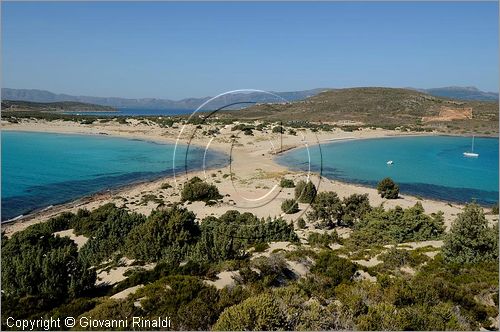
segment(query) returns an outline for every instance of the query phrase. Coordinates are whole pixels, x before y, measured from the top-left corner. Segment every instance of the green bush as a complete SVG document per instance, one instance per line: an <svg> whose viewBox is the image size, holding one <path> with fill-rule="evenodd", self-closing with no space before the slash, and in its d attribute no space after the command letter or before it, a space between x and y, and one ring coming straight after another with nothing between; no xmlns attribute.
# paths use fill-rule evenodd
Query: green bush
<svg viewBox="0 0 500 332"><path fill-rule="evenodd" d="M444 221L442 212L430 216L426 214L420 202L418 202L412 208L404 209L398 206L393 209L385 210L381 207L375 208L364 216L364 218L356 224L352 233L348 241L350 245L358 247L369 247L375 245L380 245L413 241L422 241L440 239L444 231Z"/></svg>
<svg viewBox="0 0 500 332"><path fill-rule="evenodd" d="M255 128L257 130L262 132L266 127L266 123L262 123L258 124Z"/></svg>
<svg viewBox="0 0 500 332"><path fill-rule="evenodd" d="M385 303L380 303L369 307L368 313L360 317L359 321L357 325L357 329L365 331L376 331L395 330L399 330L400 313L398 313L397 308L393 305Z"/></svg>
<svg viewBox="0 0 500 332"><path fill-rule="evenodd" d="M195 244L200 234L200 230L198 226L195 222L195 214L179 206L175 206L169 209L153 211L146 221L132 230L125 239L125 251L128 257L138 259L149 262L157 261L163 258L168 258L174 261L179 261L183 259L187 251L189 246Z"/></svg>
<svg viewBox="0 0 500 332"><path fill-rule="evenodd" d="M172 185L171 185L167 182L164 183L163 182L160 188L163 189L167 189L172 188Z"/></svg>
<svg viewBox="0 0 500 332"><path fill-rule="evenodd" d="M312 203L316 195L317 191L315 186L314 185L311 181L306 182L302 180L296 184L295 189L295 199L300 203L308 203L308 204Z"/></svg>
<svg viewBox="0 0 500 332"><path fill-rule="evenodd" d="M158 197L154 194L147 194L143 196L142 195L139 205L146 205L150 202L153 202L157 204L164 204L164 201L160 198Z"/></svg>
<svg viewBox="0 0 500 332"><path fill-rule="evenodd" d="M181 197L182 201L202 201L206 202L212 200L217 200L222 198L218 190L218 189L215 185L211 185L203 181L198 177L193 177L185 184L183 188L181 193Z"/></svg>
<svg viewBox="0 0 500 332"><path fill-rule="evenodd" d="M368 194L353 194L344 198L342 202L342 214L341 221L344 225L348 226L352 226L356 222L357 222L369 212L371 211L371 208L368 197Z"/></svg>
<svg viewBox="0 0 500 332"><path fill-rule="evenodd" d="M273 241L289 241L293 242L298 241L298 237L294 232L292 226L282 219L260 219L250 213L241 213L234 210L229 210L219 218L207 217L200 223L201 235L193 255L198 260L209 262L214 262L245 257L247 248L258 243L265 243Z"/></svg>
<svg viewBox="0 0 500 332"><path fill-rule="evenodd" d="M53 234L32 228L27 228L26 230L15 233L11 238L2 240L2 297L12 298L33 297L47 302L60 303L72 299L93 288L96 278L95 272L79 258L76 244L70 238L54 236Z"/></svg>
<svg viewBox="0 0 500 332"><path fill-rule="evenodd" d="M423 263L427 260L427 256L417 253L419 252L402 249L398 249L395 247L391 247L388 251L383 253L378 256L378 259L383 261L383 268L388 269L397 269L404 266L409 266L413 267Z"/></svg>
<svg viewBox="0 0 500 332"><path fill-rule="evenodd" d="M357 269L356 265L349 260L338 256L334 252L327 250L323 250L319 255L314 265L311 269L312 272L320 275L326 278L328 284L333 287L338 285L344 282L350 281L353 277Z"/></svg>
<svg viewBox="0 0 500 332"><path fill-rule="evenodd" d="M258 257L252 261L252 266L259 271L257 275L253 276L253 282L260 281L263 287L276 287L283 286L287 281L295 278L295 274L289 269L286 261L281 255L277 254L272 254L268 257Z"/></svg>
<svg viewBox="0 0 500 332"><path fill-rule="evenodd" d="M244 135L253 136L253 132L252 129L248 128L244 130L243 131Z"/></svg>
<svg viewBox="0 0 500 332"><path fill-rule="evenodd" d="M270 294L265 293L249 298L237 305L226 309L221 315L212 329L225 331L236 330L242 331L255 330L267 331L274 330L288 330L286 317L279 304L276 298Z"/></svg>
<svg viewBox="0 0 500 332"><path fill-rule="evenodd" d="M385 178L379 182L377 188L378 193L380 194L382 198L393 199L397 199L399 196L399 186L390 178Z"/></svg>
<svg viewBox="0 0 500 332"><path fill-rule="evenodd" d="M315 245L326 246L326 247L333 243L337 243L341 240L340 239L336 231L333 231L333 232L329 234L325 232L324 233L320 233L314 232L310 233L308 237L308 243L311 245Z"/></svg>
<svg viewBox="0 0 500 332"><path fill-rule="evenodd" d="M299 229L304 229L306 228L306 224L305 220L301 217L297 220L297 225Z"/></svg>
<svg viewBox="0 0 500 332"><path fill-rule="evenodd" d="M219 305L219 293L214 287L208 286L203 282L195 277L174 275L165 277L150 284L139 290L135 295L136 300L142 298L141 303L142 307L147 316L152 318L169 316L172 323L172 330L209 330L216 320L220 313L224 308ZM116 315L108 317L122 317Z"/></svg>
<svg viewBox="0 0 500 332"><path fill-rule="evenodd" d="M29 228L34 230L38 230L49 233L52 233L73 228L75 222L77 218L75 214L68 212L64 212L59 215L55 217L51 218L47 221L36 224L31 225Z"/></svg>
<svg viewBox="0 0 500 332"><path fill-rule="evenodd" d="M143 215L135 213L130 213L126 210L122 208L118 208L113 205L107 205L91 212L88 218L84 218L85 223L91 220L101 220L97 227L90 238L80 250L81 259L91 265L98 265L102 262L111 259L116 254L123 254L124 248L124 240L131 230L135 227L144 223L146 218Z"/></svg>
<svg viewBox="0 0 500 332"><path fill-rule="evenodd" d="M280 182L280 186L283 188L294 188L295 186L294 181L290 179L282 178Z"/></svg>
<svg viewBox="0 0 500 332"><path fill-rule="evenodd" d="M308 214L308 218L313 221L320 221L320 228L332 228L342 216L342 206L341 202L336 193L332 192L322 192L317 194L313 201L311 205L312 210Z"/></svg>
<svg viewBox="0 0 500 332"><path fill-rule="evenodd" d="M446 261L458 263L475 263L483 261L493 261L498 259L498 224L492 228L489 227L482 208L476 204L468 204L452 225L449 233L445 238L445 242L442 250Z"/></svg>
<svg viewBox="0 0 500 332"><path fill-rule="evenodd" d="M252 125L250 125L242 123L237 125L236 125L231 128L231 131L245 131L249 130L251 131L256 128Z"/></svg>
<svg viewBox="0 0 500 332"><path fill-rule="evenodd" d="M115 221L125 218L128 213L124 208L117 208L113 203L108 203L90 211L83 209L78 210L78 211L72 222L72 226L74 229L76 235L83 235L87 237L91 237L95 236L96 232L105 225L112 226ZM134 218L138 218L138 216L134 214Z"/></svg>
<svg viewBox="0 0 500 332"><path fill-rule="evenodd" d="M492 212L493 214L497 214L498 216L499 212L499 204L498 202L496 203L492 206Z"/></svg>
<svg viewBox="0 0 500 332"><path fill-rule="evenodd" d="M98 304L98 300L95 298L91 299L87 298L77 298L70 302L62 305L54 309L47 315L55 319L64 319L67 317L77 317L90 310L94 308Z"/></svg>
<svg viewBox="0 0 500 332"><path fill-rule="evenodd" d="M298 203L293 199L285 199L281 205L281 209L284 213L289 214L293 214L298 212L299 210Z"/></svg>
<svg viewBox="0 0 500 332"><path fill-rule="evenodd" d="M273 133L277 133L284 134L285 130L282 126L274 126L272 130Z"/></svg>

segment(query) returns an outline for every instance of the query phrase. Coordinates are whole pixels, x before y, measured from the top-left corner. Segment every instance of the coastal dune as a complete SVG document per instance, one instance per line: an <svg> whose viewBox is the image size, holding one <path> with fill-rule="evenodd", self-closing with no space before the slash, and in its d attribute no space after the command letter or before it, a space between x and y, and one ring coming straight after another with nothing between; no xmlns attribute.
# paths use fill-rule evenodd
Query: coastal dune
<svg viewBox="0 0 500 332"><path fill-rule="evenodd" d="M345 132L339 129L328 132L312 132L308 130L299 130L296 135L267 132L253 131L253 135L245 135L241 132L231 130L231 125L217 125L218 134L214 137L208 136L200 129L193 125L174 128L162 128L153 122L128 119L126 124L111 121L103 123L85 124L63 121L28 120L24 119L18 123L2 122L2 130L10 130L111 136L161 142L191 144L225 153L231 158L231 163L221 168L177 174L173 177L164 178L132 185L116 190L83 198L73 202L55 206L30 214L1 226L7 237L35 223L42 222L65 211L76 212L80 208L93 209L105 203L113 203L139 213L148 214L159 205L153 201L149 201L145 204L139 204L145 195L163 196L166 203L170 204L180 202L179 190L190 177L197 176L216 186L224 197L222 203L207 207L203 202L189 203L189 209L195 213L200 220L207 216L219 216L229 210L237 209L243 212L250 212L262 218L280 216L292 222L305 213L308 205L300 204L298 213L290 215L281 213L281 203L288 198L293 198L293 189L279 188L279 180L284 177L297 181L310 179L318 187L319 191L335 191L341 198L354 194L368 194L371 204L391 208L398 205L405 208L420 202L427 213L443 212L447 228L462 209L462 205L415 197L402 193L401 198L394 200L382 199L375 189L328 179L313 173L292 171L274 161L275 156L283 151L299 147L346 139L363 139L407 135L418 135L420 133L383 130L384 129L364 129L351 132ZM488 219L493 222L497 217L489 214ZM169 183L172 188L162 189L165 183Z"/></svg>

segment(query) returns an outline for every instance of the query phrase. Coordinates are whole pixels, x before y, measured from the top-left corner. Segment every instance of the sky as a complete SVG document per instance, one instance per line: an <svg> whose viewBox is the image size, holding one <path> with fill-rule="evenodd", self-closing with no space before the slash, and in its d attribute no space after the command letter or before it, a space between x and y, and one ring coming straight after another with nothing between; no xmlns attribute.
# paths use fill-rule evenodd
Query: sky
<svg viewBox="0 0 500 332"><path fill-rule="evenodd" d="M362 86L411 87L426 88L448 86L474 86L487 91L498 91L499 65L498 2L391 2L367 3L355 2L275 3L252 2L240 3L114 2L2 2L2 87L36 89L76 95L179 99L189 97L213 96L229 90L242 89L258 89L272 91L291 91L315 88L336 88Z"/></svg>

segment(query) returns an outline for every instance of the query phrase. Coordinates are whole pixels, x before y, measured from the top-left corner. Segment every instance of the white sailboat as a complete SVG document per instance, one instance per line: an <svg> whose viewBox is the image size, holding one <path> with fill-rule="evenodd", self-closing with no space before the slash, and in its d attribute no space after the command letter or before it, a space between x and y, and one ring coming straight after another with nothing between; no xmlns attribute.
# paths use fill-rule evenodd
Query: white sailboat
<svg viewBox="0 0 500 332"><path fill-rule="evenodd" d="M472 142L471 151L469 152L463 152L463 155L466 157L479 157L479 154L478 153L474 153L474 135L472 138Z"/></svg>

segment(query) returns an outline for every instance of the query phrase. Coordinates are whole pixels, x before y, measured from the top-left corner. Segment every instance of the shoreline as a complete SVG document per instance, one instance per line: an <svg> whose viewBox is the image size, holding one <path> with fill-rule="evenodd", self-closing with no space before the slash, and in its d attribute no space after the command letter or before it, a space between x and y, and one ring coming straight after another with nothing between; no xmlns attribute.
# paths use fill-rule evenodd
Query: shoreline
<svg viewBox="0 0 500 332"><path fill-rule="evenodd" d="M92 193L85 194L75 199L71 199L57 203L33 209L25 212L19 215L6 220L1 220L0 224L5 225L16 222L23 222L30 218L47 211L50 209L69 208L83 205L105 196L116 195L123 191L131 189L141 185L153 183L162 180L173 179L177 176L181 177L200 172L220 169L222 167L216 166L209 166L199 169L194 169L187 171L183 168L177 172L170 168L157 173L159 174L148 179L142 179L134 180L129 183L116 184L111 187L99 190ZM148 138L125 137L116 135L86 133L48 132L12 129L10 127L7 131L13 132L30 133L42 133L64 135L83 136L87 136L91 137L96 136L100 136L106 138L114 138L139 141L163 145L176 145L176 143L156 140L151 140ZM224 152L213 148L214 152L219 154ZM173 173L168 175L160 174L167 171ZM201 145L193 144L198 148L204 148Z"/></svg>
<svg viewBox="0 0 500 332"><path fill-rule="evenodd" d="M233 202L237 206L207 207L195 203L189 205L200 218L210 215L219 214L230 209L245 209L246 201L238 196L234 182L227 183L222 176L224 172L228 173L227 167L216 166L212 169L191 170L187 173L169 175L110 188L63 203L42 208L2 222L2 229L11 234L32 224L45 221L54 216L66 211L74 212L80 208L92 209L98 206L111 202L140 213L148 214L155 207L149 203L144 206L136 201L145 194L167 195L159 188L163 182L170 182L174 188L168 192L172 198L164 202L178 202L178 184L192 176L199 176L209 181L215 181L222 194L230 193L231 198L224 201ZM235 182L253 194L261 194L265 187L272 187L272 179L288 174L296 179L301 176L298 172L277 163L275 159L286 152L303 147L302 135L283 137L283 147L289 149L272 155L267 142L273 134L256 133L256 136L246 136L238 137L238 143L231 152L235 158L233 167L238 171ZM132 120L130 125L103 124L90 126L77 123L45 123L41 121L5 125L2 129L8 131L41 132L60 134L69 134L123 138L163 144L178 144L182 126L175 128L153 128L136 124ZM429 213L444 209L449 223L464 205L448 201L440 201L433 198L411 196L406 194L396 202L380 199L375 189L358 183L347 182L322 176L322 190L338 191L340 197L354 193L369 193L371 202L375 205L383 203L387 208L394 205L413 206L415 202L423 203ZM305 131L300 134L313 134L317 139L316 144L326 144L350 140L426 136L456 136L437 133L396 132L385 130L365 129L361 131L351 132L338 131L311 133ZM254 213L260 217L272 216L274 210L276 216L280 214L280 199L271 204L274 208L267 207L255 209ZM218 135L209 146L213 151L227 153L224 147L228 145L228 141ZM195 136L190 143L203 148L208 138ZM221 125L224 133L231 134L230 126ZM266 176L256 176L255 172L264 172ZM312 177L319 178L318 174L311 172ZM196 126L188 125L188 132ZM256 169L252 162L261 168ZM194 129L196 134L202 131ZM127 204L122 198L128 198ZM131 204L132 199L137 203Z"/></svg>
<svg viewBox="0 0 500 332"><path fill-rule="evenodd" d="M145 180L138 180L131 183L122 184L98 191L94 193L86 194L78 198L34 209L12 218L6 220L0 221L0 225L6 225L18 221L22 221L29 217L49 210L50 209L54 209L62 207L69 207L79 203L82 205L107 195L115 195L127 190L132 189L140 185L149 184L164 180L174 179L176 175L172 174L173 175L160 175L160 176ZM193 170L186 172L182 171L182 176L198 173L203 170ZM220 167L205 167L205 171L215 170L220 169Z"/></svg>

